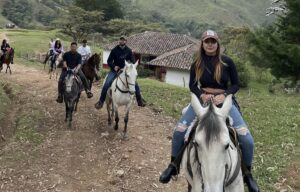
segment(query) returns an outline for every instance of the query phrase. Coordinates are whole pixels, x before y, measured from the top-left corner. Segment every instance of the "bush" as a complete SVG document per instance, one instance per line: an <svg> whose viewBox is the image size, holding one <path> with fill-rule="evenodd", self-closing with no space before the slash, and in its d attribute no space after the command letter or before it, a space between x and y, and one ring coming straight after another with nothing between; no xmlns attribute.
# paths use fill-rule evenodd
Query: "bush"
<svg viewBox="0 0 300 192"><path fill-rule="evenodd" d="M151 77L154 76L155 72L153 70L146 68L143 67L145 66L139 65L137 69L138 73L138 77L143 77L143 78L147 77Z"/></svg>
<svg viewBox="0 0 300 192"><path fill-rule="evenodd" d="M99 74L101 79L104 79L110 70L108 69L101 68Z"/></svg>
<svg viewBox="0 0 300 192"><path fill-rule="evenodd" d="M243 88L247 87L251 79L250 72L249 67L248 69L249 62L245 61L243 61L243 60L236 57L232 57L233 60L237 68L237 70L240 82L240 87L245 87Z"/></svg>

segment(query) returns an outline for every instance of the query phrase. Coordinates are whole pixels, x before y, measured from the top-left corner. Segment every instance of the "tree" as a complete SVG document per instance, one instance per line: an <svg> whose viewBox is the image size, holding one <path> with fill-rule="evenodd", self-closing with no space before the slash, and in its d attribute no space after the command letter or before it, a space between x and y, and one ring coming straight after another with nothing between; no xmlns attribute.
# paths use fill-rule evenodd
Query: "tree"
<svg viewBox="0 0 300 192"><path fill-rule="evenodd" d="M32 5L29 1L25 0L5 0L4 3L5 6L2 12L3 15L16 24L21 27L27 28L29 27L31 22L33 19L33 10Z"/></svg>
<svg viewBox="0 0 300 192"><path fill-rule="evenodd" d="M87 11L98 11L103 12L103 19L106 21L111 20L109 19L123 18L124 15L121 9L121 6L117 0L88 0L90 1L82 0L75 0L75 5Z"/></svg>
<svg viewBox="0 0 300 192"><path fill-rule="evenodd" d="M240 82L240 86L243 87L247 87L250 80L251 79L248 65L250 65L248 60L247 62L247 53L248 47L247 40L250 33L250 29L246 27L226 27L220 34L222 42L224 46L226 55L229 55L233 60L236 65Z"/></svg>
<svg viewBox="0 0 300 192"><path fill-rule="evenodd" d="M120 19L114 19L107 22L106 21L105 27L102 32L105 34L109 34L111 36L119 37L122 35L130 36L130 35L143 32L146 31L164 31L164 30L160 25L156 23L152 23L148 24L141 21L132 21Z"/></svg>
<svg viewBox="0 0 300 192"><path fill-rule="evenodd" d="M295 82L300 80L300 11L300 1L290 0L286 0L285 4L287 11L285 15L279 15L277 23L273 25L263 29L258 30L252 34L252 38L250 40L249 57L253 64L262 67L266 68L270 68L273 75L278 78L288 78Z"/></svg>
<svg viewBox="0 0 300 192"><path fill-rule="evenodd" d="M101 28L103 13L98 11L86 11L80 8L75 6L71 6L68 10L68 14L63 14L62 17L54 22L57 28L62 28L63 32L69 35L73 38L73 40L78 42L85 38L90 34L97 31Z"/></svg>

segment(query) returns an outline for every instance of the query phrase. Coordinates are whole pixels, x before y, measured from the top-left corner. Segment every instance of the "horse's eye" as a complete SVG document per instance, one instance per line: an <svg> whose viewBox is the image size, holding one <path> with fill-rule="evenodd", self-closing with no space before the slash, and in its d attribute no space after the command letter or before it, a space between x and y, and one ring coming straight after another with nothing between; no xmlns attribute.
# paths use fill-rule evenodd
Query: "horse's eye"
<svg viewBox="0 0 300 192"><path fill-rule="evenodd" d="M229 147L229 143L225 146L225 150L227 150Z"/></svg>

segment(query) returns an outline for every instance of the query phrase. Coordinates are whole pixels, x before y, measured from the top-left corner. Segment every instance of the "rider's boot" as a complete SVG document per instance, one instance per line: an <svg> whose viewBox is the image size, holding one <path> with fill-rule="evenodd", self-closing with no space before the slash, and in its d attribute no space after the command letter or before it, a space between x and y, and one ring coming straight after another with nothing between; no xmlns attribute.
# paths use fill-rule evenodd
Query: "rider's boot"
<svg viewBox="0 0 300 192"><path fill-rule="evenodd" d="M140 93L136 92L136 98L138 106L143 107L147 106L146 105L146 102L142 97Z"/></svg>
<svg viewBox="0 0 300 192"><path fill-rule="evenodd" d="M178 164L173 161L177 158L172 156L171 159L171 163L169 164L167 169L163 171L163 172L160 176L159 181L164 184L168 183L171 179L172 177L177 175L179 172L180 167L180 163Z"/></svg>
<svg viewBox="0 0 300 192"><path fill-rule="evenodd" d="M103 107L103 102L101 101L97 101L99 102L95 103L95 108L99 110L100 109Z"/></svg>
<svg viewBox="0 0 300 192"><path fill-rule="evenodd" d="M247 167L248 171L247 175L246 173L244 177L244 182L245 182L248 188L248 191L251 192L260 192L260 190L256 182L251 173L251 167L249 167L251 166Z"/></svg>
<svg viewBox="0 0 300 192"><path fill-rule="evenodd" d="M86 90L86 93L88 98L92 98L93 96L92 92L90 90Z"/></svg>

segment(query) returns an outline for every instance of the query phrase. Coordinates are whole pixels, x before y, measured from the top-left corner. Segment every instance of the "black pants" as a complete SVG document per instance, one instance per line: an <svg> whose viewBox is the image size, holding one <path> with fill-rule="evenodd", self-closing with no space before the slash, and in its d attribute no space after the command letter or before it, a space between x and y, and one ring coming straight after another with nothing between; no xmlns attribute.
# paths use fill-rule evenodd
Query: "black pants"
<svg viewBox="0 0 300 192"><path fill-rule="evenodd" d="M65 69L63 69L58 82L58 89L59 95L62 95L64 91L63 88L63 83L67 75L67 70ZM81 69L80 69L77 74L80 78L83 84L84 88L87 93L88 89L90 92L90 88L87 80Z"/></svg>

